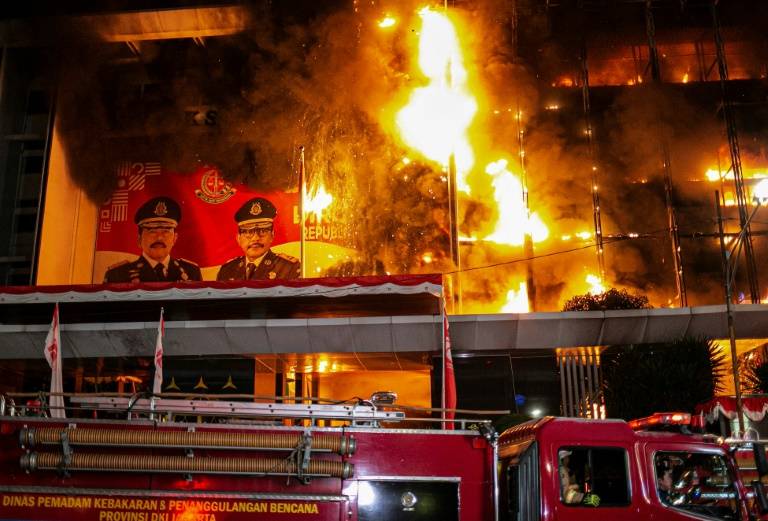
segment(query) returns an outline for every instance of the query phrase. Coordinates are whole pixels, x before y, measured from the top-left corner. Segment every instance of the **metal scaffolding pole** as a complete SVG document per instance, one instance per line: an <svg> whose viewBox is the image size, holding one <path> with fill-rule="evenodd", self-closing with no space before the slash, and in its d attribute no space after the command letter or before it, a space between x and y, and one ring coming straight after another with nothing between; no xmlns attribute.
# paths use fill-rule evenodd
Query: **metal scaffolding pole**
<svg viewBox="0 0 768 521"><path fill-rule="evenodd" d="M589 83L589 76L587 60L586 44L584 43L582 47L582 53L581 57L582 67L582 93L583 109L588 147L588 151L591 163L591 188L593 211L593 220L595 236L595 242L599 275L602 282L605 282L605 273L604 250L601 215L600 199L598 188L595 144L593 138L593 130L591 120L590 90Z"/></svg>
<svg viewBox="0 0 768 521"><path fill-rule="evenodd" d="M457 173L455 159L455 154L451 154L449 159L448 172L448 192L450 235L450 252L451 258L455 267L455 273L451 278L452 283L453 313L462 313L461 266L461 258L460 251L458 223L459 216L458 207Z"/></svg>
<svg viewBox="0 0 768 521"><path fill-rule="evenodd" d="M535 279L533 265L534 249L532 236L530 230L524 234L524 255L526 259L526 287L530 312L536 311L536 296ZM526 213L526 222L530 222L530 208L525 155L525 147L524 136L525 132L522 122L522 114L518 105L518 110L516 116L518 124L518 137L519 163L521 171L522 199Z"/></svg>
<svg viewBox="0 0 768 521"><path fill-rule="evenodd" d="M687 307L687 294L683 269L679 231L674 203L669 144L666 136L661 132L660 137L660 145L663 164L665 201L667 216L668 231L672 248L672 255L675 273L675 279L680 307ZM646 0L645 9L645 17L649 51L649 64L653 81L657 85L662 84L657 48L655 38L655 24L652 11L652 0Z"/></svg>
<svg viewBox="0 0 768 521"><path fill-rule="evenodd" d="M728 70L721 28L717 11L718 0L713 0L711 6L714 36L722 96L722 110L729 146L731 165L729 171L733 172L735 190L739 215L740 225L744 231L743 245L751 303L760 303L759 286L756 261L752 241L752 234L748 219L748 201L744 183L740 154L740 148L733 104L728 91Z"/></svg>

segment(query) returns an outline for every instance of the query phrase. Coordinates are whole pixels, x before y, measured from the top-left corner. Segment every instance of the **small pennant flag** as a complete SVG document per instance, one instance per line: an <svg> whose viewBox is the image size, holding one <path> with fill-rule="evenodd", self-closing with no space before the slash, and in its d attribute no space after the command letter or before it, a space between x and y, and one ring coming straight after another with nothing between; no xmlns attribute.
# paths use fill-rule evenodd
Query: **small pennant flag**
<svg viewBox="0 0 768 521"><path fill-rule="evenodd" d="M51 368L51 381L49 403L51 418L65 418L64 397L60 394L63 393L62 374L61 344L59 322L59 310L58 303L56 303L50 328L45 342L44 355Z"/></svg>
<svg viewBox="0 0 768 521"><path fill-rule="evenodd" d="M164 323L163 308L161 308L160 319L158 326L155 350L154 358L155 364L155 371L153 387L153 394L159 394L162 392L163 372L163 346L162 341L164 334Z"/></svg>

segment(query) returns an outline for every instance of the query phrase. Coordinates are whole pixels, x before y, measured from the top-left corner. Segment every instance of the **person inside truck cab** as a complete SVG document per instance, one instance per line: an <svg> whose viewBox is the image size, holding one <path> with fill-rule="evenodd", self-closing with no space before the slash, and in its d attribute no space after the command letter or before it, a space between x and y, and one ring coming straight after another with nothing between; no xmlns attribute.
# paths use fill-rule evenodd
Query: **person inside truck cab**
<svg viewBox="0 0 768 521"><path fill-rule="evenodd" d="M660 500L665 504L671 504L671 499L670 495L673 489L673 470L671 465L666 461L661 461L656 465L657 483L658 491Z"/></svg>
<svg viewBox="0 0 768 521"><path fill-rule="evenodd" d="M601 499L596 494L584 492L582 486L577 479L575 473L571 467L570 458L573 452L569 450L560 450L558 455L559 459L559 469L558 467L563 502L567 504L581 504L598 507Z"/></svg>

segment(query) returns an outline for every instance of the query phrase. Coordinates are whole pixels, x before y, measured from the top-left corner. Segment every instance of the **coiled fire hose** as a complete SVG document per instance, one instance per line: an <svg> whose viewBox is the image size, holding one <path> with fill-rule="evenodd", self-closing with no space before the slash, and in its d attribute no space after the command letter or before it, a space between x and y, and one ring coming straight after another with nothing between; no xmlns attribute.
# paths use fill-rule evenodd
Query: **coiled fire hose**
<svg viewBox="0 0 768 521"><path fill-rule="evenodd" d="M70 445L79 446L138 447L159 448L281 450L294 450L302 441L302 433L265 433L243 432L197 431L113 430L79 428L47 428L23 427L19 433L20 446L31 448L41 445L61 445L63 433ZM311 444L312 452L331 452L344 456L352 456L356 449L356 440L350 436L313 435Z"/></svg>
<svg viewBox="0 0 768 521"><path fill-rule="evenodd" d="M295 461L291 459L277 458L223 458L156 455L75 453L69 456L69 461L65 461L65 457L62 453L32 452L22 456L20 462L22 469L26 471L45 470L79 470L98 471L176 473L191 474L199 473L261 475L299 475ZM308 469L300 474L307 477L334 477L348 479L354 475L354 466L347 462L314 459L308 462Z"/></svg>

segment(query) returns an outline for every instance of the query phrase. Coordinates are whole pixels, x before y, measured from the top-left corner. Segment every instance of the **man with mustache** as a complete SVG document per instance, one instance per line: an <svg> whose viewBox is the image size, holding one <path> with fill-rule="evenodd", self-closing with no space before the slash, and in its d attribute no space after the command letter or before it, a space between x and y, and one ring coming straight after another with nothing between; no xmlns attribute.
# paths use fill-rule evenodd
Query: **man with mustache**
<svg viewBox="0 0 768 521"><path fill-rule="evenodd" d="M236 239L245 255L233 259L222 265L217 275L217 281L240 280L292 279L300 277L300 261L293 257L280 253L274 253L270 248L274 238L273 224L277 213L275 206L268 200L263 198L253 198L245 203L236 213L234 217L238 227Z"/></svg>
<svg viewBox="0 0 768 521"><path fill-rule="evenodd" d="M200 269L195 263L184 259L171 257L171 251L178 237L176 229L181 219L181 209L177 202L168 197L156 197L143 204L136 212L134 220L138 227L138 244L142 251L141 256L133 262L123 261L107 268L104 283L174 282L185 281L202 281Z"/></svg>

